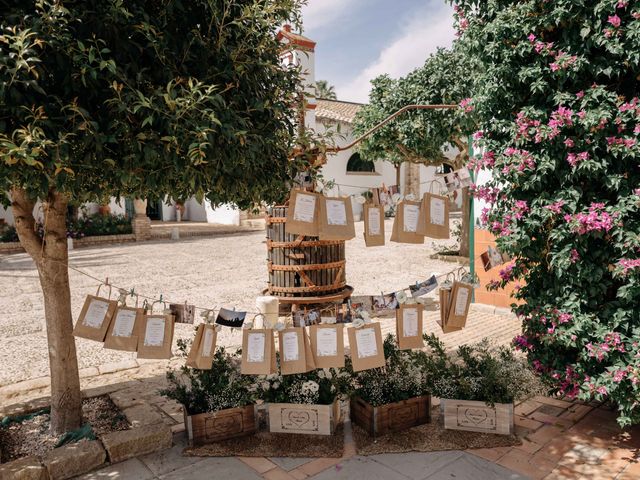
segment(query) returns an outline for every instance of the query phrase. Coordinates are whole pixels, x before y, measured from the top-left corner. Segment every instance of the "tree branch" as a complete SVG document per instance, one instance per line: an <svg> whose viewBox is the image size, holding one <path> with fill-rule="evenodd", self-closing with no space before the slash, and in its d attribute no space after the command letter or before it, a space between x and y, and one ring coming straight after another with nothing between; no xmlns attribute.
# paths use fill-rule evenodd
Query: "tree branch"
<svg viewBox="0 0 640 480"><path fill-rule="evenodd" d="M42 255L42 241L38 236L36 230L36 224L33 212L35 205L35 201L30 199L26 191L21 188L14 187L11 191L11 204L14 216L16 230L21 244L25 250L36 262L40 262Z"/></svg>

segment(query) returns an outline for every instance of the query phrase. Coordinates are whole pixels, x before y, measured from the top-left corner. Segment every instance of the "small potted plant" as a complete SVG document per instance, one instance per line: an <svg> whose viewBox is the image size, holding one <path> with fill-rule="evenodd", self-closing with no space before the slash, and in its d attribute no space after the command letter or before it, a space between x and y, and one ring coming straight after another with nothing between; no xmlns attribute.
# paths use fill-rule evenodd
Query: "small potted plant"
<svg viewBox="0 0 640 480"><path fill-rule="evenodd" d="M211 370L201 370L183 366L177 371L172 369L167 373L168 387L161 391L162 395L177 401L183 405L186 429L190 445L195 446L251 434L257 431L258 427L254 398L249 388L253 383L253 377L240 374L240 356L238 352L229 353L222 347L218 347L215 352ZM182 355L186 356L187 342L179 339L178 347Z"/></svg>
<svg viewBox="0 0 640 480"><path fill-rule="evenodd" d="M375 436L406 429L429 422L431 401L427 372L419 368L420 363L419 358L426 354L419 350L399 350L394 335L388 335L384 341L385 367L361 371L353 375L355 389L351 402L351 418L354 423L367 431L370 435Z"/></svg>
<svg viewBox="0 0 640 480"><path fill-rule="evenodd" d="M544 388L526 362L525 358L507 346L494 346L487 339L475 344L460 346L456 352L445 352L444 345L435 336L424 337L429 347L427 354L422 357L420 367L429 373L430 389L433 395L440 398L440 415L446 429L461 430L508 435L514 432L513 403L544 392Z"/></svg>
<svg viewBox="0 0 640 480"><path fill-rule="evenodd" d="M306 373L287 375L274 374L265 376L258 376L252 389L257 397L268 403L269 425L269 432L323 435L332 435L342 420L340 410L339 399L348 398L351 387L351 375L344 369L327 368L315 370Z"/></svg>

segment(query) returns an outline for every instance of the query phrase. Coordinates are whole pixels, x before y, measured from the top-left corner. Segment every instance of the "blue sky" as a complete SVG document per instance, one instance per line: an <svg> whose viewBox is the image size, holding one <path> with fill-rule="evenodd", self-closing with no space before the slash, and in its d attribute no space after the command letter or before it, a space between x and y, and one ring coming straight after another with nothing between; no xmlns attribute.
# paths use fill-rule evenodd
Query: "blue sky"
<svg viewBox="0 0 640 480"><path fill-rule="evenodd" d="M440 47L449 47L454 37L452 9L444 0L309 0L309 4L303 9L306 36L317 42L316 49L316 79L323 79L334 85L340 100L366 102L369 89L369 81L379 74L387 73L394 77L406 75L410 71L423 64L428 55Z"/></svg>

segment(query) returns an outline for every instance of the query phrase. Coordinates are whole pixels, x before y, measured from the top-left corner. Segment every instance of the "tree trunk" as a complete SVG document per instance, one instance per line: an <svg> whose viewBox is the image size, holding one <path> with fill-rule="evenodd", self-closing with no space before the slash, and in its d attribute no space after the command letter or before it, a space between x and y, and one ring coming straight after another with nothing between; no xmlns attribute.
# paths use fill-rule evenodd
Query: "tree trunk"
<svg viewBox="0 0 640 480"><path fill-rule="evenodd" d="M469 188L463 188L462 191L461 232L459 252L459 255L465 257L469 257L470 253L470 228L472 228L470 224L470 199Z"/></svg>
<svg viewBox="0 0 640 480"><path fill-rule="evenodd" d="M43 203L44 223L45 233L42 241L36 233L33 213L34 203L23 189L14 189L11 193L17 232L22 245L35 262L37 267L44 298L51 382L51 433L58 434L77 429L82 425L81 394L75 342L72 333L73 327L68 270L68 258L66 228L67 197L52 189Z"/></svg>

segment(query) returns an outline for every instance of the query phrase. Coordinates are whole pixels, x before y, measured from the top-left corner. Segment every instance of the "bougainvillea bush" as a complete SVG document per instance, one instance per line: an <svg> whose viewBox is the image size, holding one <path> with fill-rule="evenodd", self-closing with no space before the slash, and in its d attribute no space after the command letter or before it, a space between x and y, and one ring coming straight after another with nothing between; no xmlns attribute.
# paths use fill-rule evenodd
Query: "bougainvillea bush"
<svg viewBox="0 0 640 480"><path fill-rule="evenodd" d="M482 217L486 225L498 238L498 246L515 258L513 265L503 269L497 288L511 281L519 283L515 296L525 303L513 307L523 322L523 334L514 341L527 355L532 365L557 393L585 399L610 400L619 406L619 424L640 423L640 100L640 2L618 1L461 1L455 5L460 41L482 62L478 91L464 104L479 116L481 128L474 136L483 153L473 166L493 170L491 182L476 188L476 195L490 202Z"/></svg>

